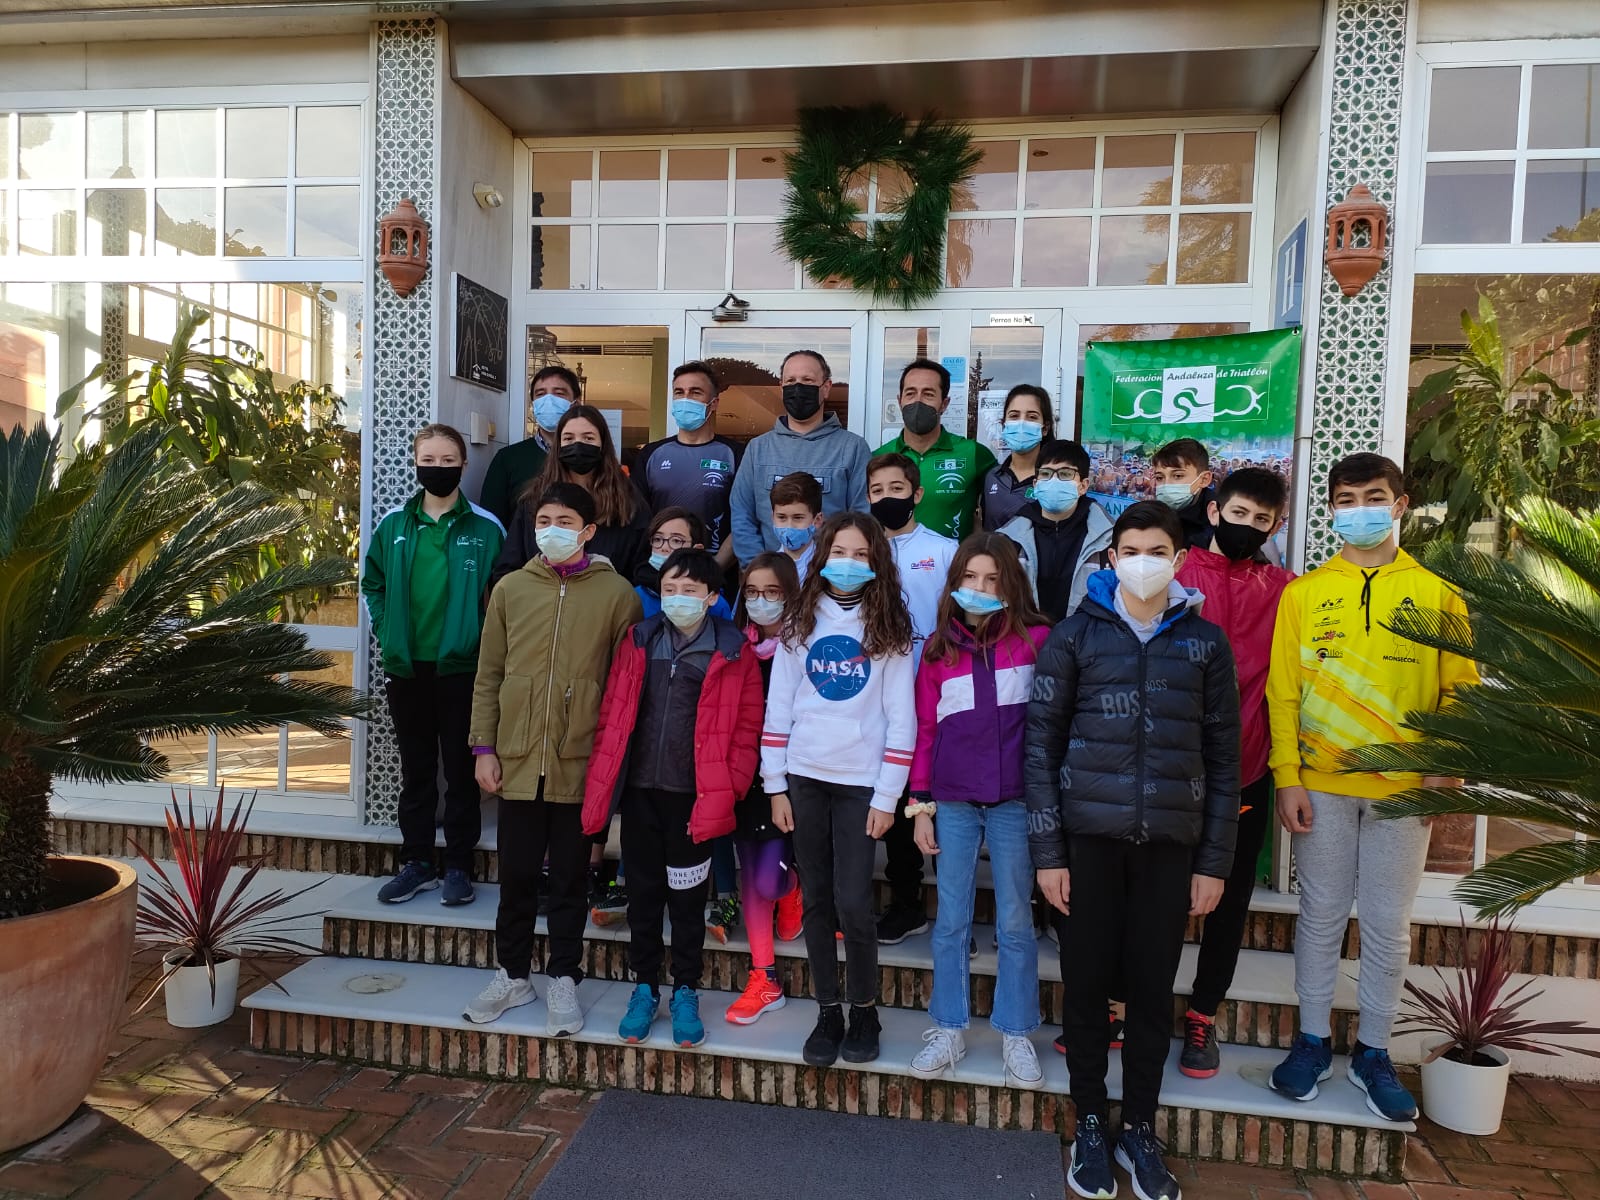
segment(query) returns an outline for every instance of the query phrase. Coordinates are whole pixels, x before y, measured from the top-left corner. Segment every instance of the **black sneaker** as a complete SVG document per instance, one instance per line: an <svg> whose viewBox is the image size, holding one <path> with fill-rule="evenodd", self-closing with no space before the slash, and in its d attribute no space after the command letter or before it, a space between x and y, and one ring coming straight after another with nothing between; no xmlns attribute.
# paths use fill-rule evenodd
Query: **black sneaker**
<svg viewBox="0 0 1600 1200"><path fill-rule="evenodd" d="M850 1011L849 1031L843 1042L842 1056L845 1061L851 1063L864 1063L876 1060L879 1056L879 1040L881 1028L876 1006L862 1006L852 1005Z"/></svg>
<svg viewBox="0 0 1600 1200"><path fill-rule="evenodd" d="M398 874L380 889L378 896L383 903L399 903L409 900L420 891L436 889L440 886L437 874L432 864L420 862L409 862L404 864Z"/></svg>
<svg viewBox="0 0 1600 1200"><path fill-rule="evenodd" d="M1111 1161L1111 1150L1106 1138L1103 1120L1097 1114L1078 1118L1072 1149L1068 1177L1069 1186L1074 1193L1090 1200L1114 1200L1117 1194L1117 1184Z"/></svg>
<svg viewBox="0 0 1600 1200"><path fill-rule="evenodd" d="M845 1027L842 1006L834 1004L820 1006L817 1021L803 1048L803 1059L810 1066L832 1066L838 1057L840 1049L845 1037Z"/></svg>
<svg viewBox="0 0 1600 1200"><path fill-rule="evenodd" d="M441 895L441 903L447 906L458 906L470 903L476 898L470 877L464 869L448 869L445 873Z"/></svg>
<svg viewBox="0 0 1600 1200"><path fill-rule="evenodd" d="M1179 1068L1183 1075L1193 1078L1211 1078L1218 1074L1220 1066L1220 1057L1215 1028L1214 1020L1189 1009L1185 1015L1185 1033Z"/></svg>
<svg viewBox="0 0 1600 1200"><path fill-rule="evenodd" d="M929 918L923 909L914 906L894 904L879 919L877 927L877 939L880 944L887 945L899 944L908 937L928 932L930 925Z"/></svg>
<svg viewBox="0 0 1600 1200"><path fill-rule="evenodd" d="M1115 1155L1117 1162L1129 1173L1136 1196L1141 1200L1181 1200L1181 1191L1176 1180L1164 1162L1162 1145L1155 1136L1149 1122L1138 1122L1125 1128L1117 1143Z"/></svg>
<svg viewBox="0 0 1600 1200"><path fill-rule="evenodd" d="M597 892L591 892L590 918L596 926L607 927L620 924L626 921L628 900L625 886L614 880L602 886Z"/></svg>

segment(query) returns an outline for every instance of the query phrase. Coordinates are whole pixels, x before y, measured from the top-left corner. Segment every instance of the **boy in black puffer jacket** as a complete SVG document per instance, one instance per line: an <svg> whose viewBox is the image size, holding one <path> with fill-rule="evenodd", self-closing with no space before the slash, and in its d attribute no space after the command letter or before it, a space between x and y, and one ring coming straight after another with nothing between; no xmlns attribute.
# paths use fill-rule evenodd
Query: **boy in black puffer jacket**
<svg viewBox="0 0 1600 1200"><path fill-rule="evenodd" d="M1123 1131L1114 1152L1145 1200L1177 1200L1179 1193L1152 1129L1171 1032L1172 994L1187 918L1214 909L1232 864L1239 801L1240 719L1234 659L1223 631L1198 615L1204 596L1173 581L1186 552L1182 524L1167 505L1142 501L1123 512L1112 531L1111 569L1095 574L1080 609L1056 626L1039 655L1027 717L1025 776L1031 854L1043 895L1068 918L1062 948L1067 1058L1078 1121L1069 1182L1081 1197L1111 1196L1116 1192L1108 1133L1106 1010L1110 993L1120 982L1127 1004L1123 1060Z"/></svg>

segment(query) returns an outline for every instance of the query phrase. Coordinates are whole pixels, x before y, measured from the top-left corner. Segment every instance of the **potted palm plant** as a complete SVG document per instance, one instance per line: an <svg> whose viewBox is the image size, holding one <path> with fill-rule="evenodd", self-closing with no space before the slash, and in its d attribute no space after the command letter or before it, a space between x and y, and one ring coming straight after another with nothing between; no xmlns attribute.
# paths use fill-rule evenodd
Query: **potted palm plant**
<svg viewBox="0 0 1600 1200"><path fill-rule="evenodd" d="M1410 979L1405 982L1406 1000L1395 1032L1426 1034L1421 1072L1424 1112L1434 1123L1465 1134L1487 1136L1500 1128L1510 1071L1510 1050L1551 1056L1559 1052L1547 1038L1598 1035L1600 1028L1573 1021L1536 1021L1523 1016L1523 1009L1543 993L1532 991L1534 978L1513 983L1514 958L1512 928L1495 918L1472 939L1463 917L1453 982L1436 966L1439 986L1431 992ZM1574 1052L1600 1058L1600 1051L1568 1046Z"/></svg>
<svg viewBox="0 0 1600 1200"><path fill-rule="evenodd" d="M277 889L255 896L248 894L264 865L264 856L243 853L246 829L254 801L236 802L231 813L224 814L224 792L219 788L216 805L197 816L191 795L186 814L175 796L165 816L177 881L133 837L129 840L152 873L152 884L139 897L137 938L165 948L155 979L139 1008L147 1007L157 994L163 994L168 1024L182 1028L209 1026L228 1019L235 1009L241 966L263 956L316 953L318 948L288 936L284 928L307 915L281 912L293 900L323 883L322 879L291 893Z"/></svg>

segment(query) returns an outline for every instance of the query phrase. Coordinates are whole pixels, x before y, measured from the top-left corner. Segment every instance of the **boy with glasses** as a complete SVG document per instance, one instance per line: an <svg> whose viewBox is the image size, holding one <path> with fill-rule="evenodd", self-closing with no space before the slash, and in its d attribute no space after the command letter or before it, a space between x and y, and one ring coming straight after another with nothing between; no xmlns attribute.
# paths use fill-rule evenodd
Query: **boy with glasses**
<svg viewBox="0 0 1600 1200"><path fill-rule="evenodd" d="M1090 575L1105 566L1112 536L1112 521L1099 504L1086 498L1091 468L1088 452L1078 443L1070 440L1051 441L1040 451L1033 485L1034 497L999 532L1015 543L1039 607L1054 623L1074 612L1085 593Z"/></svg>

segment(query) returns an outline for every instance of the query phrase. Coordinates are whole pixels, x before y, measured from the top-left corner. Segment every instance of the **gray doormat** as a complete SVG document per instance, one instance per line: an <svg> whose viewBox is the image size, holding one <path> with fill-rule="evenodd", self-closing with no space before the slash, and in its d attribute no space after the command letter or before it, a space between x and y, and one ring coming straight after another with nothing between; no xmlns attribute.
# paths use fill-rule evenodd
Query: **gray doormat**
<svg viewBox="0 0 1600 1200"><path fill-rule="evenodd" d="M1054 1133L985 1130L942 1123L794 1109L776 1106L610 1090L598 1102L535 1194L537 1200L648 1196L653 1200L841 1200L845 1198L914 1196L919 1200L1057 1200L1065 1193L1061 1141Z"/></svg>

